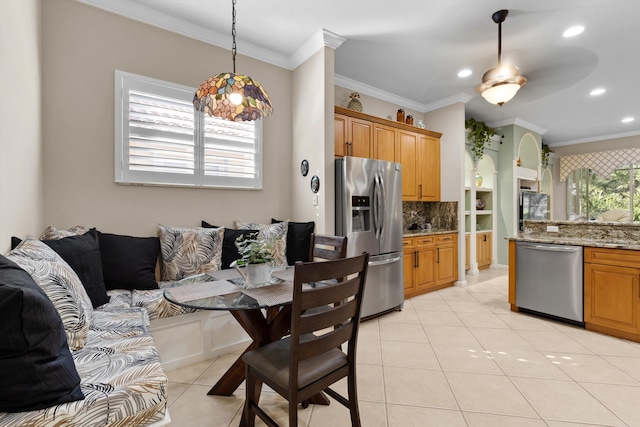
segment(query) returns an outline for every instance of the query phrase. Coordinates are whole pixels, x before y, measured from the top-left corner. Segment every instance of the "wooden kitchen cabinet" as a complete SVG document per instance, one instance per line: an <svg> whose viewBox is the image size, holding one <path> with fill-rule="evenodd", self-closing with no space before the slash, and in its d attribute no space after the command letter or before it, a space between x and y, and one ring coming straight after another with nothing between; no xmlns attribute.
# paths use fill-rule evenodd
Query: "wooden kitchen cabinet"
<svg viewBox="0 0 640 427"><path fill-rule="evenodd" d="M399 146L399 157L403 167L402 179L403 197L404 201L440 201L440 139L404 131L398 131Z"/></svg>
<svg viewBox="0 0 640 427"><path fill-rule="evenodd" d="M619 249L584 247L584 314L585 326L589 329L628 339L640 341L640 251Z"/></svg>
<svg viewBox="0 0 640 427"><path fill-rule="evenodd" d="M405 298L408 298L452 285L457 278L457 246L455 234L448 234L408 238L404 238L404 282Z"/></svg>
<svg viewBox="0 0 640 427"><path fill-rule="evenodd" d="M373 158L383 160L394 162L398 160L397 134L397 130L389 126L378 124L374 124L373 150L372 151Z"/></svg>
<svg viewBox="0 0 640 427"><path fill-rule="evenodd" d="M340 157L347 155L350 156L372 158L373 129L374 124L369 121L340 114L334 114L334 140L335 156Z"/></svg>
<svg viewBox="0 0 640 427"><path fill-rule="evenodd" d="M403 201L440 201L440 175L441 171L440 160L440 138L442 134L402 123L367 115L340 107L335 107L334 122L335 157L352 156L380 159L402 163L402 195Z"/></svg>
<svg viewBox="0 0 640 427"><path fill-rule="evenodd" d="M457 278L457 264L458 259L457 254L457 243L455 234L437 235L436 242L437 251L436 254L436 286L447 286L453 283Z"/></svg>
<svg viewBox="0 0 640 427"><path fill-rule="evenodd" d="M470 236L469 234L465 234L465 270L469 270L470 268Z"/></svg>
<svg viewBox="0 0 640 427"><path fill-rule="evenodd" d="M440 178L441 174L440 159L440 142L439 138L429 137L431 136L420 135L418 180L421 190L419 193L419 201L440 201Z"/></svg>
<svg viewBox="0 0 640 427"><path fill-rule="evenodd" d="M476 234L476 256L478 267L478 269L485 269L489 267L492 262L492 233L488 232L484 232Z"/></svg>

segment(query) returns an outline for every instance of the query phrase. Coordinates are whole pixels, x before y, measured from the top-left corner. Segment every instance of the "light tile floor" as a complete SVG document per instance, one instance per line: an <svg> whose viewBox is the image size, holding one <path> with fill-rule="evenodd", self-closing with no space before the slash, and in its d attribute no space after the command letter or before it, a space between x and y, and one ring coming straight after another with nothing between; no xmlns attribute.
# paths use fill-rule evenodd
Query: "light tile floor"
<svg viewBox="0 0 640 427"><path fill-rule="evenodd" d="M467 276L467 286L447 288L407 300L402 311L362 323L358 351L358 389L362 425L366 427L491 426L640 426L640 344L595 333L569 325L510 311L507 301L507 270L484 270L477 276ZM238 355L231 354L169 372L169 410L175 426L210 427L237 426L244 399L243 385L230 397L206 396L207 392ZM350 425L348 411L335 401L329 407L315 406L299 410L300 425L310 427L338 427ZM263 391L261 401L267 410L283 426L287 425L287 403L273 392ZM346 385L342 381L336 389L346 393Z"/></svg>

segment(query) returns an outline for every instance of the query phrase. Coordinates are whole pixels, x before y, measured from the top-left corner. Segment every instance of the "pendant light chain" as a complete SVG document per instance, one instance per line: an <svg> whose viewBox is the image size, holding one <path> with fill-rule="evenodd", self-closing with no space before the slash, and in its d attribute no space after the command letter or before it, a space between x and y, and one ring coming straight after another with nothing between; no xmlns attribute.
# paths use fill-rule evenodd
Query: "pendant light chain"
<svg viewBox="0 0 640 427"><path fill-rule="evenodd" d="M236 4L236 0L233 0L232 3L232 49L233 71L234 75L236 72L236 27L236 10L235 8Z"/></svg>

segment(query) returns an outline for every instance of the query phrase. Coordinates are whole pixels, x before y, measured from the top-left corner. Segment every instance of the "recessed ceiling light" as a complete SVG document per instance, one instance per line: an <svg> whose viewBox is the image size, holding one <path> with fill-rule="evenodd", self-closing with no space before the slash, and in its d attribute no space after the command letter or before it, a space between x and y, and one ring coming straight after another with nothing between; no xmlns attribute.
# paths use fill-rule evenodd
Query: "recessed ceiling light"
<svg viewBox="0 0 640 427"><path fill-rule="evenodd" d="M472 74L472 70L468 69L462 69L464 70L460 70L457 75L459 76L457 77L464 78L469 76Z"/></svg>
<svg viewBox="0 0 640 427"><path fill-rule="evenodd" d="M590 93L591 96L596 96L604 94L607 91L603 88L595 88L597 89L593 89Z"/></svg>
<svg viewBox="0 0 640 427"><path fill-rule="evenodd" d="M563 36L563 37L567 38L576 36L583 32L585 28L582 26L574 26L564 31Z"/></svg>
<svg viewBox="0 0 640 427"><path fill-rule="evenodd" d="M634 121L635 120L634 117L626 117L622 119L622 123L630 123Z"/></svg>

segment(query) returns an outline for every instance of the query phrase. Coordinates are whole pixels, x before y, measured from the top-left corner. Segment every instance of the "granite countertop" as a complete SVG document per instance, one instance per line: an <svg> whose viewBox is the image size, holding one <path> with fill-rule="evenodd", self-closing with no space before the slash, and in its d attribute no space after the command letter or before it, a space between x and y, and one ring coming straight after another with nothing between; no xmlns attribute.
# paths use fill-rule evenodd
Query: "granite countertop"
<svg viewBox="0 0 640 427"><path fill-rule="evenodd" d="M583 246L606 248L621 249L640 250L640 242L636 241L622 240L611 240L591 239L584 237L559 237L537 236L528 236L521 233L516 237L507 238L507 240L552 244L566 245Z"/></svg>
<svg viewBox="0 0 640 427"><path fill-rule="evenodd" d="M403 230L403 237L415 237L446 234L456 233L459 231L455 230L451 230L433 229L431 231L421 230Z"/></svg>

